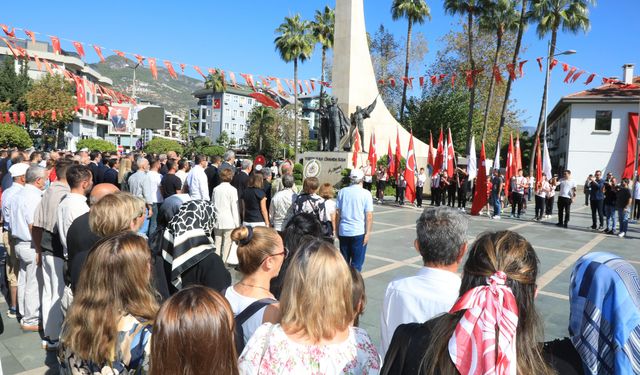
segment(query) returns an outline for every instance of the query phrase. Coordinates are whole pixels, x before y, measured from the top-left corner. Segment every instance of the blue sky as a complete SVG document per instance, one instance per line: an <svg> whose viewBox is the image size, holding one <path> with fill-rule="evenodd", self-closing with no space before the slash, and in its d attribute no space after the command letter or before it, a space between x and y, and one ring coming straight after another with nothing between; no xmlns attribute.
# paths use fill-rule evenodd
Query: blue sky
<svg viewBox="0 0 640 375"><path fill-rule="evenodd" d="M3 4L0 22L15 27L23 27L34 31L148 56L207 67L218 67L238 73L247 73L291 77L293 68L281 61L273 46L274 30L281 23L284 16L300 13L303 18L311 19L315 10L327 5L334 6L335 0L210 1L158 2L113 0L106 3L70 0L57 4L41 1L30 1L28 7L39 11L25 10L25 2L8 1ZM640 0L601 0L591 11L592 28L588 33L576 35L561 33L558 39L558 49L577 49L577 55L562 56L562 60L586 70L605 76L621 76L621 66L625 63L640 64L640 27L628 17L640 13ZM526 64L525 77L516 82L512 96L524 113L522 117L525 126L534 126L537 120L544 78L536 66L535 58L545 54L548 43L537 38L533 25L525 33L524 45L526 52L523 57L531 60ZM429 44L430 51L422 62L413 64L411 76L419 76L432 61L440 45L439 39L452 28L458 27L458 19L444 14L441 0L427 0L433 19L414 28L424 34ZM390 0L365 0L365 16L368 31L373 32L382 23L398 37L406 36L406 21L392 21L390 14ZM561 96L584 89L584 76L576 83L570 85L562 83L565 73L555 68L551 83L550 100L554 105ZM317 48L311 60L300 66L300 78L319 77L321 51ZM89 61L97 58L90 47L85 46ZM63 48L72 49L71 43L63 41ZM196 77L197 73L189 70L188 74ZM640 65L635 73L640 76Z"/></svg>

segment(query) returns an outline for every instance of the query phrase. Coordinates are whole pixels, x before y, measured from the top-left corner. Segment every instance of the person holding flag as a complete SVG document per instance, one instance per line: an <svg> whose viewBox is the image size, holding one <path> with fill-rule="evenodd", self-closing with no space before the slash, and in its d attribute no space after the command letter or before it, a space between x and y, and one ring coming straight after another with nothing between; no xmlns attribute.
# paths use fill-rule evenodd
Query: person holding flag
<svg viewBox="0 0 640 375"><path fill-rule="evenodd" d="M383 204L384 198L384 193L386 186L388 178L387 167L386 169L383 165L379 165L377 171L376 176L377 188L376 192L377 204Z"/></svg>
<svg viewBox="0 0 640 375"><path fill-rule="evenodd" d="M405 188L404 195L409 202L413 203L416 198L416 171L417 163L414 150L413 134L411 133L406 161L406 168L404 172Z"/></svg>

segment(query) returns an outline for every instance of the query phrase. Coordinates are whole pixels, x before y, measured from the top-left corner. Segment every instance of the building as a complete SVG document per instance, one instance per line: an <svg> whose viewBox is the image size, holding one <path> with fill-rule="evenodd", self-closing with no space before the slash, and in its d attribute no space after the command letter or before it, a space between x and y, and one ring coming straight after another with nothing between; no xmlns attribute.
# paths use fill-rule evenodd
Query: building
<svg viewBox="0 0 640 375"><path fill-rule="evenodd" d="M97 83L106 88L111 88L113 83L111 79L100 74L83 61L76 53L62 50L62 54L55 54L50 44L46 42L15 39L11 39L17 46L25 49L30 56L36 56L41 59L45 59L50 62L85 79L86 100L88 105L95 105L104 100L111 101L111 97L101 94L99 90L92 90ZM71 124L69 124L65 132L65 139L67 143L67 148L74 150L78 140L93 137L106 138L110 131L111 121L99 118L97 114L87 109L80 109ZM36 61L30 60L27 64L29 77L34 80L38 80L49 73L43 68L39 70ZM8 47L0 46L0 59L8 58L15 59ZM19 72L20 66L18 60L15 60L16 72ZM29 110L38 110L34 108Z"/></svg>
<svg viewBox="0 0 640 375"><path fill-rule="evenodd" d="M246 147L245 135L249 128L247 120L250 112L257 105L261 105L254 99L250 95L253 91L242 86L236 87L227 86L226 92L215 92L211 89L202 89L192 93L198 100L197 107L189 109L189 121L191 125L191 129L196 129L196 133L189 136L206 136L215 144L223 130L228 135L230 140L235 143L235 147L241 149Z"/></svg>
<svg viewBox="0 0 640 375"><path fill-rule="evenodd" d="M309 130L309 140L317 140L319 131L320 123L320 114L316 111L320 106L320 99L319 95L312 95L304 94L297 97L301 104L301 120L308 122Z"/></svg>
<svg viewBox="0 0 640 375"><path fill-rule="evenodd" d="M599 169L605 173L610 172L619 179L625 167L627 155L627 144L631 116L637 116L640 106L640 77L633 77L633 64L624 64L623 69L623 79L591 89L582 91L563 97L555 106L548 116L548 137L549 151L554 173L567 169L571 170L574 177L580 183L590 174Z"/></svg>
<svg viewBox="0 0 640 375"><path fill-rule="evenodd" d="M165 110L164 115L164 130L156 130L155 133L161 135L166 138L169 138L177 140L181 140L180 131L182 126L183 120L181 116Z"/></svg>

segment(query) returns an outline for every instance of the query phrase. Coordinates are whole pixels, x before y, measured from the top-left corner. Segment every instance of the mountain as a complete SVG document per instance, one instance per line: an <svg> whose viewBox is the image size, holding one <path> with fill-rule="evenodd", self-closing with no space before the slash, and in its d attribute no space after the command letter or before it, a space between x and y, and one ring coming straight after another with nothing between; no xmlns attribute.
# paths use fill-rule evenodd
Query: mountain
<svg viewBox="0 0 640 375"><path fill-rule="evenodd" d="M136 70L136 96L143 101L147 101L157 104L178 115L184 115L189 108L198 104L192 93L196 90L203 88L204 82L181 74L180 67L175 64L174 68L178 74L178 79L171 78L168 72L164 67L160 67L164 63L158 60L158 79L154 80L148 67L148 61L144 60L144 66L139 66ZM132 94L133 68L137 62L115 55L107 56L105 62L90 64L93 69L112 80L114 89L130 95Z"/></svg>

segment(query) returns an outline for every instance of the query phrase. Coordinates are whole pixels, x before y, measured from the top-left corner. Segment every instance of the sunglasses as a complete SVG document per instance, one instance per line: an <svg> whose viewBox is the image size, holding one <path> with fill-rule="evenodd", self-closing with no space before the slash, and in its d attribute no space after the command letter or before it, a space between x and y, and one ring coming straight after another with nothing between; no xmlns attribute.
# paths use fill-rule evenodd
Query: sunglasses
<svg viewBox="0 0 640 375"><path fill-rule="evenodd" d="M289 255L290 252L289 251L287 247L284 247L284 251L277 253L269 255L268 256L264 258L262 262L263 262L270 257L272 257L281 255L285 256L284 257L285 260Z"/></svg>

